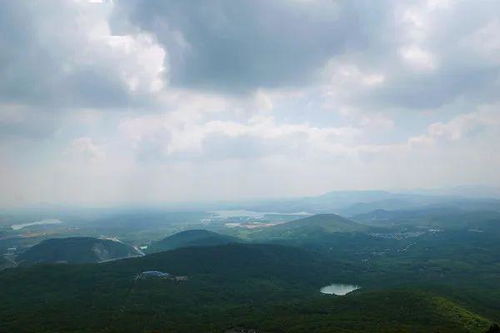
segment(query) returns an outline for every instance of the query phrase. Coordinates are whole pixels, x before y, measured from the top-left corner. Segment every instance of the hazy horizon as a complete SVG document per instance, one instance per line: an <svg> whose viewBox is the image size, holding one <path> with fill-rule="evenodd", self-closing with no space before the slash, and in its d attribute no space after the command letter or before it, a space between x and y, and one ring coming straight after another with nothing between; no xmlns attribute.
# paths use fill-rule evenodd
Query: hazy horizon
<svg viewBox="0 0 500 333"><path fill-rule="evenodd" d="M54 0L50 1L0 1L0 161L0 207L46 204L91 205L145 204L251 200L313 196L336 190L385 190L440 189L478 185L500 189L500 36L500 2L430 0L422 1L273 0L193 2L186 1Z"/></svg>

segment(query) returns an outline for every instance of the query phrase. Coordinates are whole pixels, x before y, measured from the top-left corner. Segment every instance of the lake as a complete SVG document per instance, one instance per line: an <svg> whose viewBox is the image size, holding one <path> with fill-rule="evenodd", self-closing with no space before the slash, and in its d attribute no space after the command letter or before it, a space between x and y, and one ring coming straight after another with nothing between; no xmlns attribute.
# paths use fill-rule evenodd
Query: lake
<svg viewBox="0 0 500 333"><path fill-rule="evenodd" d="M320 289L320 292L324 294L334 295L341 296L345 295L353 291L362 288L356 285L340 284L331 284Z"/></svg>

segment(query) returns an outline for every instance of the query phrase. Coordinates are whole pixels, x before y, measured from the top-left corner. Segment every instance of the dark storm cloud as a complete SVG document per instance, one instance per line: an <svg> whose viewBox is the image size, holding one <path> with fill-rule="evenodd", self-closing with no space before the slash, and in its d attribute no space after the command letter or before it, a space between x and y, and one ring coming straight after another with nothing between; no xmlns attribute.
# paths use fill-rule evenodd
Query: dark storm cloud
<svg viewBox="0 0 500 333"><path fill-rule="evenodd" d="M370 72L381 73L387 78L384 84L372 89L351 88L350 99L341 102L366 107L388 108L393 106L414 109L436 108L462 97L475 102L488 102L496 100L499 87L499 64L494 54L498 54L500 42L491 32L468 38L496 20L500 9L498 1L482 1L480 6L471 1L452 2L440 9L426 1L310 0L192 0L120 0L103 4L54 0L50 1L0 1L0 102L57 107L73 107L118 108L131 105L153 103L150 95L133 93L121 75L129 66L124 59L105 56L111 52L103 43L92 44L101 36L88 36L101 21L107 23L107 17L98 11L104 7L114 8L111 24L112 34L121 35L136 31L150 33L166 50L164 79L175 87L231 93L252 92L259 88L306 87L323 79L325 64L332 59L342 59ZM435 69L424 71L409 68L401 58L402 49L413 44L428 52L436 62ZM421 13L422 24L417 29L428 30L426 36L412 41L413 25L403 22L408 11ZM487 60L481 52L492 53ZM129 53L136 54L140 47ZM148 60L139 59L144 65ZM445 1L432 1L437 4Z"/></svg>
<svg viewBox="0 0 500 333"><path fill-rule="evenodd" d="M249 92L257 88L294 87L304 86L319 78L319 74L328 60L341 57L364 69L383 72L388 79L382 88L352 94L353 100L364 107L369 105L383 108L393 106L414 109L437 108L461 97L487 101L494 99L498 84L498 65L479 58L474 47L461 41L495 18L500 9L497 1L483 1L479 9L476 2L414 1L345 1L313 0L309 1L277 0L218 0L214 1L150 0L119 1L115 22L123 22L125 15L136 26L155 35L169 53L170 77L172 85L203 90L213 90L226 93ZM403 49L412 47L429 53L436 63L436 67L429 71L412 68L402 58ZM419 16L415 27L408 18L409 14ZM423 32L428 34L422 38L414 37Z"/></svg>
<svg viewBox="0 0 500 333"><path fill-rule="evenodd" d="M244 92L260 87L297 86L314 79L318 72L330 57L354 49L362 48L371 42L369 36L375 34L382 24L372 24L385 21L380 18L387 15L383 6L376 6L371 2L353 3L330 1L314 1L266 0L244 1L239 0L191 1L176 0L166 1L121 1L119 14L128 13L132 23L155 35L168 51L171 68L171 82L178 86L229 92Z"/></svg>

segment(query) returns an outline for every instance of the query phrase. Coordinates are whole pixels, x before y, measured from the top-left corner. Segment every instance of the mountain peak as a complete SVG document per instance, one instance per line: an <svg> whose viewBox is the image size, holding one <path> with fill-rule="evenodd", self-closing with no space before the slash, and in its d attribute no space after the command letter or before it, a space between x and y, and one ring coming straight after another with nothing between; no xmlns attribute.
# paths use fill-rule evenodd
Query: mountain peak
<svg viewBox="0 0 500 333"><path fill-rule="evenodd" d="M148 250L149 253L171 250L182 247L203 246L221 245L231 243L236 243L241 241L237 238L202 229L194 229L192 230L185 230L169 236L159 241L152 243Z"/></svg>

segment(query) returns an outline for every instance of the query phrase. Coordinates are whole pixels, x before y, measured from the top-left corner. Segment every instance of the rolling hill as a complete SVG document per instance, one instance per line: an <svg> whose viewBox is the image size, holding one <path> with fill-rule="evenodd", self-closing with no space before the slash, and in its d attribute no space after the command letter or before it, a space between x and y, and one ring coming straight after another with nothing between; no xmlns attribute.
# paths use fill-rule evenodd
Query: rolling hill
<svg viewBox="0 0 500 333"><path fill-rule="evenodd" d="M133 247L118 241L88 237L70 237L68 238L61 238L44 240L38 244L33 246L18 256L16 260L19 264L24 265L43 263L95 263L117 259L142 255L142 253Z"/></svg>
<svg viewBox="0 0 500 333"><path fill-rule="evenodd" d="M255 237L262 239L295 239L314 238L322 236L326 234L356 232L368 231L370 228L335 214L319 214L316 215L273 226L262 230L255 234Z"/></svg>
<svg viewBox="0 0 500 333"><path fill-rule="evenodd" d="M368 287L342 297L321 295L318 288L328 282L352 280L361 273L354 266L325 259L302 249L276 245L240 244L229 244L220 246L184 248L100 264L72 265L37 265L0 271L0 318L0 332L228 332L231 328L254 329L258 332L435 332L484 332L490 324L488 320L460 304L437 294L415 290L372 290ZM186 281L162 279L135 280L137 274L147 270L155 270L188 277Z"/></svg>
<svg viewBox="0 0 500 333"><path fill-rule="evenodd" d="M36 265L7 270L0 272L0 300L1 332L50 332L59 331L98 332L130 332L147 331L198 332L205 331L220 332L222 328L233 325L231 312L251 304L263 307L274 302L304 298L318 294L319 287L331 279L339 279L351 270L348 265L330 262L327 266L324 260L304 250L276 245L230 244L210 247L189 247L138 257L98 264L74 265ZM186 276L189 280L181 282L163 279L135 280L138 273L153 270Z"/></svg>
<svg viewBox="0 0 500 333"><path fill-rule="evenodd" d="M171 250L184 247L199 246L211 246L242 242L238 238L220 234L205 230L186 230L167 237L150 245L147 251L149 253Z"/></svg>

